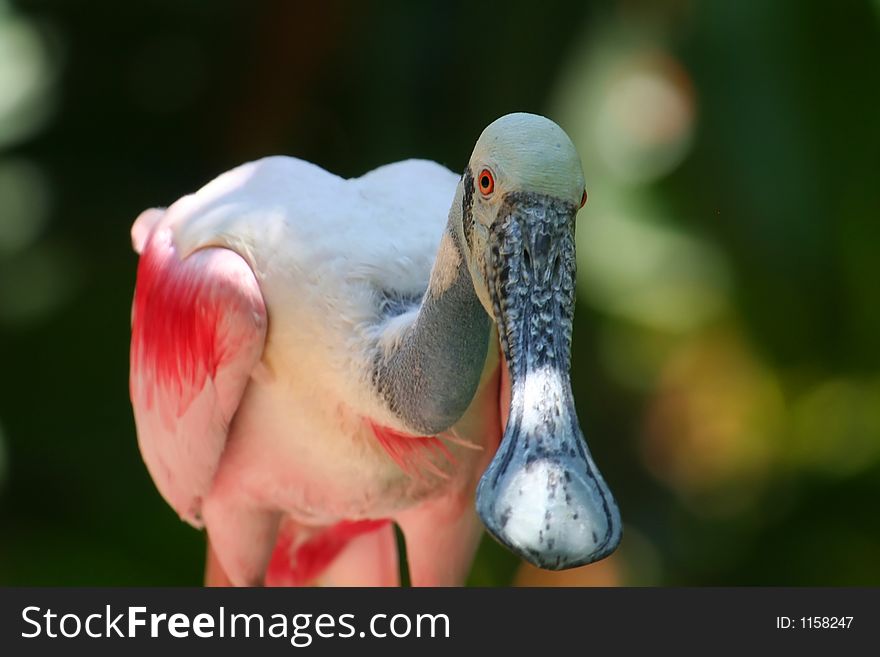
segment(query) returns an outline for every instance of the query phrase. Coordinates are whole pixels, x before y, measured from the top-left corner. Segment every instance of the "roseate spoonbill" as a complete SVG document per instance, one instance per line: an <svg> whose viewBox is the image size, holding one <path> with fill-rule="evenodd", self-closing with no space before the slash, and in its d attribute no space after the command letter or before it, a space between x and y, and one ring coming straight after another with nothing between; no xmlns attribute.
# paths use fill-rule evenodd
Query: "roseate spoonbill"
<svg viewBox="0 0 880 657"><path fill-rule="evenodd" d="M140 257L133 308L130 387L141 453L160 492L185 521L208 530L210 573L223 572L232 584L398 584L398 558L391 520L402 529L413 585L462 584L481 533L479 518L498 540L536 566L560 570L607 556L620 541L621 523L614 500L592 460L578 426L568 375L575 280L574 220L587 195L580 160L567 134L548 118L520 113L499 118L483 131L461 178L433 162L410 160L385 166L348 181L298 159L273 157L239 166L163 210L147 210L133 223L132 238Z"/></svg>

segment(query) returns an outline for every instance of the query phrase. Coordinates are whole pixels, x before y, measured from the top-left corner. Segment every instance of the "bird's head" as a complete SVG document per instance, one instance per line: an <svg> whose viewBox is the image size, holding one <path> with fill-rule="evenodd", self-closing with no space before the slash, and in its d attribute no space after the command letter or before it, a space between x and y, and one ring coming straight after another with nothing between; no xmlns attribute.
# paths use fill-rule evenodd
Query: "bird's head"
<svg viewBox="0 0 880 657"><path fill-rule="evenodd" d="M570 386L570 345L575 296L575 217L587 199L580 157L566 133L548 118L519 112L505 116L490 124L481 135L460 184L461 214L455 228L480 301L497 324L511 389L509 416L500 447L482 477L477 492L477 510L490 533L522 557L543 568L562 569L596 561L613 551L621 538L621 522L614 499L593 462L579 427Z"/></svg>

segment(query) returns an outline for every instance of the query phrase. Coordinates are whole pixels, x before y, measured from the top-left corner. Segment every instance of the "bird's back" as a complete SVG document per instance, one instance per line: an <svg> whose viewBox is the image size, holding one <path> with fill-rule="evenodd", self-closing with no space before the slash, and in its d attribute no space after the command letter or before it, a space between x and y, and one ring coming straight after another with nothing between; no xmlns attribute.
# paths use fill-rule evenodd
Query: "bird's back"
<svg viewBox="0 0 880 657"><path fill-rule="evenodd" d="M442 166L426 160L409 160L386 165L357 178L345 180L313 164L294 158L276 156L245 164L219 176L194 194L183 198L168 209L167 220L174 225L175 242L183 257L204 246L223 246L239 252L258 273L272 274L275 267L286 266L351 279L362 278L381 287L424 290L454 193L457 176Z"/></svg>
<svg viewBox="0 0 880 657"><path fill-rule="evenodd" d="M172 228L175 245L181 258L205 247L226 247L241 255L254 271L265 300L270 323L263 361L273 370L300 374L306 372L317 387L335 391L357 406L372 407L374 399L365 398L362 378L368 375L369 351L386 323L417 304L426 288L459 177L437 163L421 160L409 160L380 167L358 178L346 180L303 160L286 157L270 157L234 168L168 208L161 222Z"/></svg>

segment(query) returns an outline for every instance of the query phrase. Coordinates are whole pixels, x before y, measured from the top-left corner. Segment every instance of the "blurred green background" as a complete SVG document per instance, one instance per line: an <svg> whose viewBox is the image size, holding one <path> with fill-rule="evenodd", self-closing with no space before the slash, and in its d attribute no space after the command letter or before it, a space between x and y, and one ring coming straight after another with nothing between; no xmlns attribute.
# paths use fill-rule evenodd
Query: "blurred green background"
<svg viewBox="0 0 880 657"><path fill-rule="evenodd" d="M590 199L578 223L578 305L573 348L573 377L579 415L595 457L618 499L626 526L622 546L613 558L562 581L658 585L749 584L880 585L880 2L678 0L515 3L391 2L0 0L0 584L197 584L202 574L204 536L181 523L157 493L138 454L127 384L130 305L136 264L128 227L142 208L168 204L240 162L274 153L293 154L350 177L392 160L419 156L462 170L481 128L502 114L521 109L546 114L568 130L583 157ZM512 557L487 539L481 548L470 583L495 586L523 576Z"/></svg>

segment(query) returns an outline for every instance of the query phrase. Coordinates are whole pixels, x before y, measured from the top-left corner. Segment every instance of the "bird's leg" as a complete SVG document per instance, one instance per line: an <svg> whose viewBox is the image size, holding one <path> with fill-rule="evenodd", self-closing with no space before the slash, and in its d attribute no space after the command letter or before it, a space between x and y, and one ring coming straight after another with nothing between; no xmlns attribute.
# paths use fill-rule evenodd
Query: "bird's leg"
<svg viewBox="0 0 880 657"><path fill-rule="evenodd" d="M400 580L398 551L393 525L389 523L377 530L358 536L351 540L337 557L317 579L316 584L323 586L381 586L390 587L399 586Z"/></svg>
<svg viewBox="0 0 880 657"><path fill-rule="evenodd" d="M395 518L405 536L406 551L411 584L415 586L461 586L465 581L482 534L482 526L474 508L472 489L455 492L441 498L433 499L401 513Z"/></svg>
<svg viewBox="0 0 880 657"><path fill-rule="evenodd" d="M216 554L211 545L210 537L206 537L207 548L206 553L206 561L204 581L206 587L227 587L232 586L232 583L222 567Z"/></svg>
<svg viewBox="0 0 880 657"><path fill-rule="evenodd" d="M224 579L234 586L260 586L264 584L265 573L275 544L281 514L275 511L243 506L224 497L211 496L204 502L203 515L210 542L209 560L206 570L206 583L224 585Z"/></svg>

